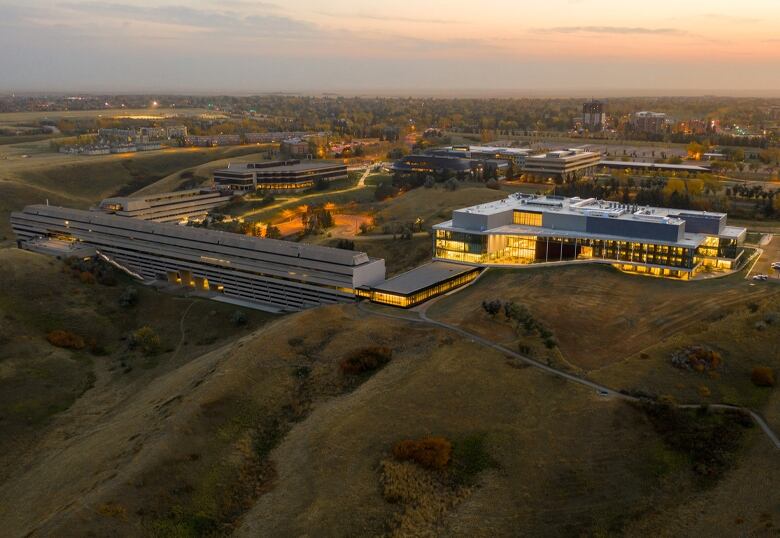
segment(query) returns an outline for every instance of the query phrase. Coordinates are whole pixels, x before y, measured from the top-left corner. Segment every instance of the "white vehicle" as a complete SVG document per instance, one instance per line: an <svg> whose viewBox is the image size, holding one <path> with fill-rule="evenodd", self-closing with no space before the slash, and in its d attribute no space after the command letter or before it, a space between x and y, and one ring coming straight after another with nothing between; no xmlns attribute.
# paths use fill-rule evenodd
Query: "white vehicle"
<svg viewBox="0 0 780 538"><path fill-rule="evenodd" d="M780 261L775 262L771 263L771 267L774 269L776 269L780 270Z"/></svg>
<svg viewBox="0 0 780 538"><path fill-rule="evenodd" d="M752 277L753 280L762 281L764 281L768 280L768 275L764 274L757 274Z"/></svg>

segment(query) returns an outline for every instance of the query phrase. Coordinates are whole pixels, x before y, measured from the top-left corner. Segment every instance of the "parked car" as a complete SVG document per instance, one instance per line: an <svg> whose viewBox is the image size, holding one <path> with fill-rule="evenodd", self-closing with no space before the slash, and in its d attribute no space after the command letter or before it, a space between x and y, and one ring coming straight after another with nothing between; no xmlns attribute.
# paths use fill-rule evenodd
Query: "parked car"
<svg viewBox="0 0 780 538"><path fill-rule="evenodd" d="M757 274L753 276L752 279L758 281L764 281L768 280L768 275L764 274Z"/></svg>
<svg viewBox="0 0 780 538"><path fill-rule="evenodd" d="M771 264L771 266L773 269L777 269L780 270L780 261L776 261Z"/></svg>

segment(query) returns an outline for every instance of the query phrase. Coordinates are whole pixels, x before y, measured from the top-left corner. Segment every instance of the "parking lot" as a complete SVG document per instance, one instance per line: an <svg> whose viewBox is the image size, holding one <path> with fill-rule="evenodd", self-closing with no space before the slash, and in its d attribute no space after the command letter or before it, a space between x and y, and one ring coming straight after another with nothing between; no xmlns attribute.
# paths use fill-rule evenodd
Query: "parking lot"
<svg viewBox="0 0 780 538"><path fill-rule="evenodd" d="M768 275L770 280L775 280L780 281L780 271L771 268L772 262L780 262L780 236L774 234L768 243L760 245L764 252L751 270L750 277L759 274L764 274Z"/></svg>

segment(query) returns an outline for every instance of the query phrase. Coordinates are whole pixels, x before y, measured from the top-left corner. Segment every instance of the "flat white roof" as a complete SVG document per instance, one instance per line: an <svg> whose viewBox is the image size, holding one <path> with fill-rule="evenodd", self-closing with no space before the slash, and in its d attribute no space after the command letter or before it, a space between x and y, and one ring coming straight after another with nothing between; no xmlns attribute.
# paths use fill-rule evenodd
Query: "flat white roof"
<svg viewBox="0 0 780 538"><path fill-rule="evenodd" d="M407 295L442 282L449 279L476 270L474 266L460 264L440 261L435 261L418 267L391 278L380 284L371 287L373 289L382 292L394 293L398 294Z"/></svg>

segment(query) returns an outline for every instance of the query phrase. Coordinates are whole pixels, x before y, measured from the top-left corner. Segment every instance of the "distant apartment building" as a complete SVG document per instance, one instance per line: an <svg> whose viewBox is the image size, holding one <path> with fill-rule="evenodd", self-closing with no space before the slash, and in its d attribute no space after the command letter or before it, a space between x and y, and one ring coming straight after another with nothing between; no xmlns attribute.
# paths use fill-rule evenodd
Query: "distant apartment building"
<svg viewBox="0 0 780 538"><path fill-rule="evenodd" d="M241 144L241 136L237 134L220 134L218 135L187 135L184 139L185 144L190 146L205 147L210 147L236 145Z"/></svg>
<svg viewBox="0 0 780 538"><path fill-rule="evenodd" d="M98 129L98 135L100 138L109 139L126 142L135 142L139 135L137 129L106 128Z"/></svg>
<svg viewBox="0 0 780 538"><path fill-rule="evenodd" d="M550 179L564 181L572 181L584 175L595 173L602 156L598 153L578 148L552 151L545 154L533 155L526 158L523 173L541 179Z"/></svg>
<svg viewBox="0 0 780 538"><path fill-rule="evenodd" d="M113 197L104 199L96 209L105 213L158 222L185 222L191 219L197 219L205 217L209 211L227 204L230 199L229 195L214 189L202 188L149 195L126 197Z"/></svg>
<svg viewBox="0 0 780 538"><path fill-rule="evenodd" d="M138 147L134 144L120 144L111 146L110 151L111 154L115 154L134 153L138 151Z"/></svg>
<svg viewBox="0 0 780 538"><path fill-rule="evenodd" d="M167 138L167 129L163 127L141 127L139 130L140 137L144 137L148 140L154 140Z"/></svg>
<svg viewBox="0 0 780 538"><path fill-rule="evenodd" d="M170 126L166 127L166 134L167 138L171 139L176 138L183 138L187 137L188 133L187 127L183 125L177 126Z"/></svg>
<svg viewBox="0 0 780 538"><path fill-rule="evenodd" d="M313 136L323 137L328 135L330 133L322 132L290 131L279 131L277 132L246 133L244 136L247 143L265 143L282 142L282 141L296 138L301 139Z"/></svg>
<svg viewBox="0 0 780 538"><path fill-rule="evenodd" d="M592 131L601 131L607 127L606 104L602 101L596 100L592 100L583 104L582 109L582 124L583 128Z"/></svg>
<svg viewBox="0 0 780 538"><path fill-rule="evenodd" d="M161 141L150 141L146 142L141 142L136 145L137 151L144 151L159 150L163 147Z"/></svg>
<svg viewBox="0 0 780 538"><path fill-rule="evenodd" d="M636 132L649 133L656 134L666 132L668 125L667 115L665 113L646 111L635 112L631 117L630 124L632 130Z"/></svg>
<svg viewBox="0 0 780 538"><path fill-rule="evenodd" d="M505 199L453 211L452 219L434 226L434 259L479 265L509 266L543 262L547 263L579 260L611 264L624 271L687 280L706 267L725 270L735 269L744 254L742 246L746 233L746 228L727 226L727 214L687 210L645 207L587 198L528 195L516 193Z"/></svg>
<svg viewBox="0 0 780 538"><path fill-rule="evenodd" d="M311 188L319 181L330 182L348 178L347 165L321 160L310 160L288 159L290 160L231 164L226 168L215 170L213 174L214 184L217 189L230 192L243 193L259 190L274 192L297 192Z"/></svg>

